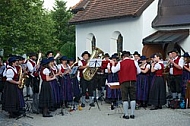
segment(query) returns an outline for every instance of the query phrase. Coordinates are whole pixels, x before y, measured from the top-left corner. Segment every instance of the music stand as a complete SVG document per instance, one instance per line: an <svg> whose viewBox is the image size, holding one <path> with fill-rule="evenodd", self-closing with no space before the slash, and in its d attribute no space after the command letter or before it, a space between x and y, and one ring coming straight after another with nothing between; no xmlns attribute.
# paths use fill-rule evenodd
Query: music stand
<svg viewBox="0 0 190 126"><path fill-rule="evenodd" d="M110 82L112 83L107 83L107 84L110 88L111 89L116 89L117 91L117 97L116 108L113 110L115 110L115 113L108 114L109 115L119 114L123 114L124 113L119 113L119 112L119 108L121 112L122 111L122 107L121 109L120 104L122 104L122 102L120 102L119 97L119 92L120 86L119 82ZM116 113L117 112L118 110L118 113Z"/></svg>
<svg viewBox="0 0 190 126"><path fill-rule="evenodd" d="M95 68L95 69L102 66L102 59L99 59L97 58L97 59L92 59L89 61L89 66L90 68ZM100 106L99 107L98 101L96 97L96 95L94 96L94 102L96 102L97 105L100 112L101 111ZM89 107L89 111L91 109L92 106ZM97 91L95 90L95 92ZM95 93L96 94L96 93Z"/></svg>
<svg viewBox="0 0 190 126"><path fill-rule="evenodd" d="M27 115L26 112L27 111L31 112L29 111L31 111L31 106L29 102L30 101L33 101L28 99L28 98L26 99L25 100L25 109L22 111L24 111L21 115L16 118L16 120L21 119L19 118L25 117L33 119L33 117Z"/></svg>

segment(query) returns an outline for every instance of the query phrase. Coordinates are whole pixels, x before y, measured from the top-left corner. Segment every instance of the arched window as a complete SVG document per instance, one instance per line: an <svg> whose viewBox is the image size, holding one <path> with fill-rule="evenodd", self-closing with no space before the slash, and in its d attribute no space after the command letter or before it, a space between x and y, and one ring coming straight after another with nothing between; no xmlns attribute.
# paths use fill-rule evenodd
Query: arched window
<svg viewBox="0 0 190 126"><path fill-rule="evenodd" d="M94 35L92 38L91 44L92 48L92 50L93 52L96 47L96 39Z"/></svg>
<svg viewBox="0 0 190 126"><path fill-rule="evenodd" d="M120 54L120 52L124 51L123 50L123 37L120 33L117 40L117 53Z"/></svg>

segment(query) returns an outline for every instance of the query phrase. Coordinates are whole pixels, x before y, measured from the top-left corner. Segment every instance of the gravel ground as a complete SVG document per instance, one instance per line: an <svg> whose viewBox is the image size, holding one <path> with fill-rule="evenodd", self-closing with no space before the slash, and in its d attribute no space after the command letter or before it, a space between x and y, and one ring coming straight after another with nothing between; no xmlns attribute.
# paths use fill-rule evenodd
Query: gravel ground
<svg viewBox="0 0 190 126"><path fill-rule="evenodd" d="M26 114L35 118L33 119L32 119L24 117L18 120L13 119L9 119L6 112L2 111L0 111L0 126L54 126L52 125L59 126L111 126L167 126L190 126L190 109L186 109L182 110L183 109L174 110L166 108L159 110L150 111L148 108L146 110L142 108L138 110L135 111L136 117L135 119L131 119L127 120L122 118L122 114L117 113L122 111L119 109L116 109L120 111L118 111L110 110L110 105L103 103L102 105L99 103L101 110L101 111L98 110L97 105L89 110L89 107L87 106L80 111L78 110L70 112L64 111L67 112L64 116L60 115L58 115L61 110L59 109L51 114L53 114L53 118L43 118L41 114L35 115L37 114L32 114L28 113ZM112 115L108 115L108 114L112 114L116 112L117 114Z"/></svg>

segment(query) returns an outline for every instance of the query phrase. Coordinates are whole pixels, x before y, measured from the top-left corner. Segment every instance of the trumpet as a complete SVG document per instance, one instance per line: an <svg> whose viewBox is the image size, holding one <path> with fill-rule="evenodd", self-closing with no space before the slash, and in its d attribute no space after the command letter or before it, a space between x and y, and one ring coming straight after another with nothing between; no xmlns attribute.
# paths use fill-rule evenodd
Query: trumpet
<svg viewBox="0 0 190 126"><path fill-rule="evenodd" d="M37 65L39 64L42 57L42 53L41 52L38 54Z"/></svg>
<svg viewBox="0 0 190 126"><path fill-rule="evenodd" d="M80 58L78 56L77 59L70 67L72 69L78 62L79 60L80 62Z"/></svg>

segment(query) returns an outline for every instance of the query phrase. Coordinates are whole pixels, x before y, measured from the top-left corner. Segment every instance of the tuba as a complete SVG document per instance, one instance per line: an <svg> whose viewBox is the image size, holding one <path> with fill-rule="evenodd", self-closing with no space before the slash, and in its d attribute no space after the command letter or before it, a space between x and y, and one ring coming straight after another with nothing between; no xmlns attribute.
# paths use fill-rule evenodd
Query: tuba
<svg viewBox="0 0 190 126"><path fill-rule="evenodd" d="M83 71L83 76L85 80L89 81L93 78L96 73L98 69L99 68L93 68L87 67L89 68L85 68ZM95 58L100 57L102 59L104 55L104 53L101 49L97 48L95 48L90 58L91 59L89 59L87 64L89 64L89 61Z"/></svg>

